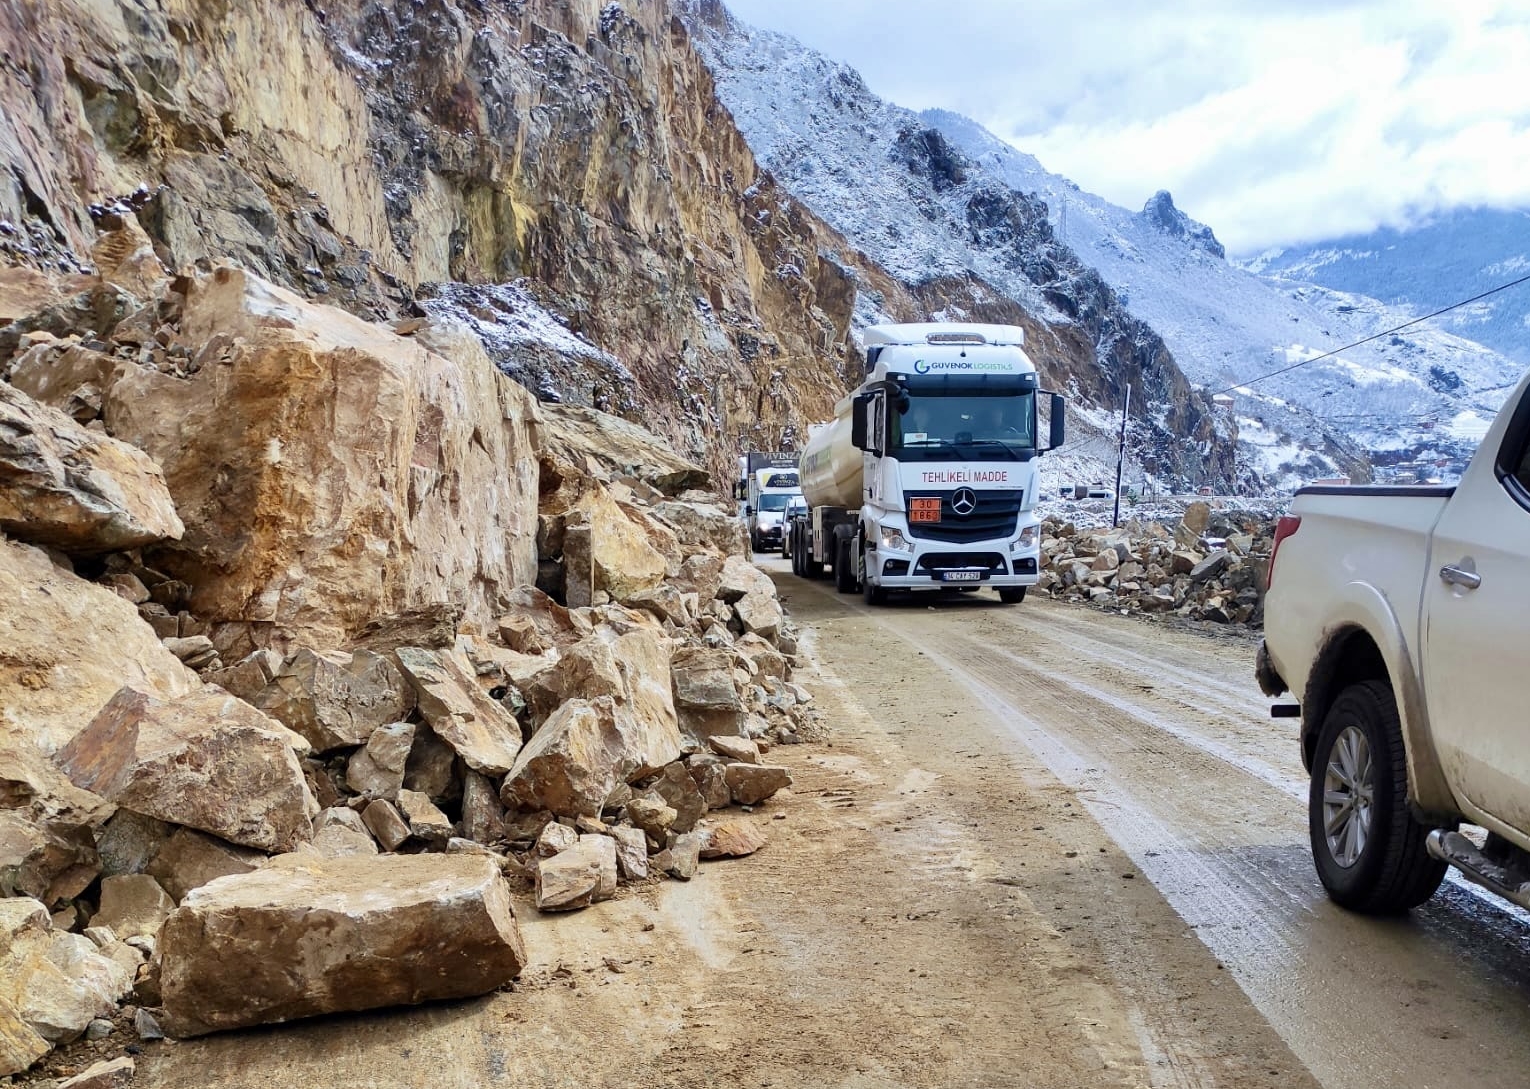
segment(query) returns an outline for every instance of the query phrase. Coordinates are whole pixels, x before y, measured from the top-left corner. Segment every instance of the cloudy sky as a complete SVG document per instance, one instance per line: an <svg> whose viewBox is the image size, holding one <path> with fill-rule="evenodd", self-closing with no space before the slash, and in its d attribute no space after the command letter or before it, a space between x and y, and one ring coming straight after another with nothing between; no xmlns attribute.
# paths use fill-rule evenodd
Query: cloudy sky
<svg viewBox="0 0 1530 1089"><path fill-rule="evenodd" d="M1530 208L1530 0L946 0L725 0L744 22L785 32L860 70L875 93L911 109L940 106L971 116L1057 172L1119 204L1137 209L1157 188L1170 188L1179 207L1212 226L1233 254L1246 255L1271 246L1318 241L1386 225L1402 227L1440 210L1466 205Z"/></svg>

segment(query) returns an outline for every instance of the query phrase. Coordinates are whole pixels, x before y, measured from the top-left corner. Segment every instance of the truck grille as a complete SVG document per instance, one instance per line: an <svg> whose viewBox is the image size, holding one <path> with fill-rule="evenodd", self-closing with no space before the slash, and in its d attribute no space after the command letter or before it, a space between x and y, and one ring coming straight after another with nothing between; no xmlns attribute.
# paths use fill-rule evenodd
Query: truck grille
<svg viewBox="0 0 1530 1089"><path fill-rule="evenodd" d="M1008 574L1004 558L1000 553L990 552L950 552L946 553L928 553L920 557L915 570L915 574L933 575L945 570L978 568L985 570L992 574Z"/></svg>
<svg viewBox="0 0 1530 1089"><path fill-rule="evenodd" d="M967 516L958 515L951 505L957 490L906 492L905 499L908 509L912 509L911 499L939 497L941 501L941 519L939 523L910 523L909 534L915 538L956 544L1013 537L1017 530L1018 517L1023 501L1023 490L973 490L978 506Z"/></svg>

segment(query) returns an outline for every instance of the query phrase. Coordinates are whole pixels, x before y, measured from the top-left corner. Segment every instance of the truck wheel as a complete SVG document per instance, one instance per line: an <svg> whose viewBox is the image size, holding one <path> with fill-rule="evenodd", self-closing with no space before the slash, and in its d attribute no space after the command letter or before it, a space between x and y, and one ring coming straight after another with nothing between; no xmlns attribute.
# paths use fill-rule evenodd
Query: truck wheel
<svg viewBox="0 0 1530 1089"><path fill-rule="evenodd" d="M879 606L887 604L888 592L885 587L874 585L868 574L863 574L862 580L862 590L865 603L870 606Z"/></svg>
<svg viewBox="0 0 1530 1089"><path fill-rule="evenodd" d="M1023 602L1026 595L1027 587L1022 586L1018 587L1010 587L1000 588L998 592L1001 601L1005 604L1017 604Z"/></svg>
<svg viewBox="0 0 1530 1089"><path fill-rule="evenodd" d="M808 546L804 542L803 549L803 573L807 579L814 580L821 578L823 573L823 566L822 562L812 559L808 551Z"/></svg>
<svg viewBox="0 0 1530 1089"><path fill-rule="evenodd" d="M858 590L852 563L851 539L847 536L842 536L836 540L834 568L835 587L838 592L844 594L853 594Z"/></svg>
<svg viewBox="0 0 1530 1089"><path fill-rule="evenodd" d="M792 574L799 577L803 576L802 552L800 538L794 534L789 539L790 546L788 552Z"/></svg>
<svg viewBox="0 0 1530 1089"><path fill-rule="evenodd" d="M1313 758L1309 802L1309 832L1317 872L1330 897L1341 906L1366 914L1397 914L1428 901L1442 881L1448 866L1428 855L1424 842L1431 828L1416 821L1408 808L1406 758L1395 698L1388 682L1371 680L1349 686L1340 693L1325 717Z"/></svg>

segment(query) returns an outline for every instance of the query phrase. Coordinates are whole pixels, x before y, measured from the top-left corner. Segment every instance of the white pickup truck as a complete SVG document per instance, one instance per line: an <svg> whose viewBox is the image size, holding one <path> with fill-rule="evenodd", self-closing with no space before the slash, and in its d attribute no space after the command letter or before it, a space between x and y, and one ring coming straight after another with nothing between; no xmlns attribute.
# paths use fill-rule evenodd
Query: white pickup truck
<svg viewBox="0 0 1530 1089"><path fill-rule="evenodd" d="M1261 688L1273 698L1289 690L1300 702L1302 758L1311 775L1309 825L1316 869L1331 898L1347 908L1375 914L1406 911L1431 897L1450 865L1504 897L1530 908L1530 380L1528 375L1506 404L1457 487L1310 487L1297 492L1289 517L1280 520L1270 564L1264 640L1255 670ZM1456 831L1463 821L1488 830L1482 846ZM1274 712L1294 716L1296 708L1276 706Z"/></svg>

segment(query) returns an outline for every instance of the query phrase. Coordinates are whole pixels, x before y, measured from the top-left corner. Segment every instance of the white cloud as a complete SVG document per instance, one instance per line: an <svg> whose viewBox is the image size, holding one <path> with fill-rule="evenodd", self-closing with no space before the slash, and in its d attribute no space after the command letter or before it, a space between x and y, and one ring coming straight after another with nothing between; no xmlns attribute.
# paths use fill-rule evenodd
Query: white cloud
<svg viewBox="0 0 1530 1089"><path fill-rule="evenodd" d="M1235 254L1408 223L1446 208L1477 204L1530 208L1530 31L1530 9L1520 0L1292 0L1279 4L1246 0L1099 0L967 0L935 7L924 0L731 0L730 8L746 22L784 31L860 70L875 91L909 108L940 106L967 114L1088 189L1133 208L1164 187L1188 213L1210 224Z"/></svg>

